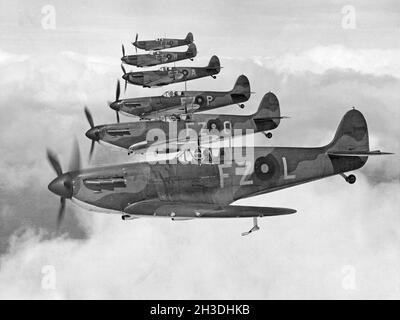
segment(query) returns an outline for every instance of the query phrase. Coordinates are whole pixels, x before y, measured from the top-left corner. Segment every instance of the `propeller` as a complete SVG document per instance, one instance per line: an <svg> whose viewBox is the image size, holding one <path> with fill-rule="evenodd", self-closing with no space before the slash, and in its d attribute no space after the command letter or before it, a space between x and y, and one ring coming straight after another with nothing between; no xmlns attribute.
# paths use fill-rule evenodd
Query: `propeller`
<svg viewBox="0 0 400 320"><path fill-rule="evenodd" d="M125 79L124 92L126 92L127 86L127 82L126 71L123 65L121 63L121 68L124 74L123 77L124 81Z"/></svg>
<svg viewBox="0 0 400 320"><path fill-rule="evenodd" d="M86 136L90 139L92 140L89 155L89 160L91 159L94 149L96 140L97 141L99 141L99 135L98 130L99 129L95 128L93 118L88 108L85 105L84 111L87 119L91 128L91 129L86 132Z"/></svg>
<svg viewBox="0 0 400 320"><path fill-rule="evenodd" d="M136 46L138 38L138 33L136 33L135 40L134 45L135 43L135 49L137 54L137 46Z"/></svg>
<svg viewBox="0 0 400 320"><path fill-rule="evenodd" d="M57 220L57 230L58 230L64 218L66 205L66 199L71 199L73 194L73 182L71 172L79 171L81 167L80 162L80 157L79 146L77 141L75 138L73 150L71 156L69 167L69 172L65 173L62 172L62 169L59 161L57 155L48 149L47 152L47 158L50 164L55 171L58 176L48 185L48 189L53 193L60 196L60 206L58 211Z"/></svg>
<svg viewBox="0 0 400 320"><path fill-rule="evenodd" d="M115 101L119 101L120 95L120 82L118 79L117 83L116 92L116 96ZM116 116L118 124L120 122L119 115L119 111L117 108L116 112Z"/></svg>
<svg viewBox="0 0 400 320"><path fill-rule="evenodd" d="M115 101L113 102L108 102L110 108L114 109L116 112L117 121L118 123L120 122L119 117L119 111L120 91L120 82L119 80L117 81L116 94Z"/></svg>
<svg viewBox="0 0 400 320"><path fill-rule="evenodd" d="M125 57L125 49L123 43L122 46L122 56Z"/></svg>

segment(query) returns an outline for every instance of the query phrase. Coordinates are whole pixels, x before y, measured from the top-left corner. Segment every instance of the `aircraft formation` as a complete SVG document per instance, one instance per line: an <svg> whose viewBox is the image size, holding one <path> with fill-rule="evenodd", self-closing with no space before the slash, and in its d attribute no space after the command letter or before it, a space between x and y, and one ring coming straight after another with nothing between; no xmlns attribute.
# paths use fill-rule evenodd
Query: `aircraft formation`
<svg viewBox="0 0 400 320"><path fill-rule="evenodd" d="M126 72L123 63L141 68L196 58L197 52L192 32L183 39L164 38L138 41L138 34L132 44L136 50L136 55L126 55L122 44L122 78L125 82L125 91L128 84L146 87L157 87L179 82L185 82L185 91L166 91L163 95L121 99L121 84L117 82L115 100L108 105L116 114L117 123L95 125L93 117L88 108L84 109L90 128L85 134L91 141L89 159L93 154L96 143L101 142L119 147L133 157L138 154L146 156L145 160L135 162L85 169L81 169L79 147L75 144L68 171L63 171L56 155L48 149L47 157L57 176L48 186L49 190L60 197L61 202L57 220L58 227L64 216L66 200L69 199L90 210L119 214L124 221L144 217L168 217L175 221L199 218L253 218L252 228L241 235L246 235L259 229L257 217L293 214L297 210L280 207L239 206L231 204L237 200L275 191L335 175L341 175L350 185L356 181L356 176L344 173L361 168L370 156L388 154L380 151L370 151L367 124L361 112L353 108L344 115L332 141L324 146L311 148L255 146L251 138L257 133L264 133L267 138L272 138L271 131L278 127L282 118L279 102L275 94L270 91L264 94L255 113L250 115L241 114L251 96L250 83L246 75L240 75L231 90L225 91L186 90L186 82L209 76L215 79L221 68L218 57L213 55L206 67L162 67L158 70ZM215 114L217 109L229 105L238 105L235 114ZM135 117L134 121L120 123L120 114ZM166 49L188 46L187 51L177 52ZM166 160L156 158L161 154L173 155ZM137 54L137 48L150 53ZM242 143L238 146L234 143L238 140Z"/></svg>

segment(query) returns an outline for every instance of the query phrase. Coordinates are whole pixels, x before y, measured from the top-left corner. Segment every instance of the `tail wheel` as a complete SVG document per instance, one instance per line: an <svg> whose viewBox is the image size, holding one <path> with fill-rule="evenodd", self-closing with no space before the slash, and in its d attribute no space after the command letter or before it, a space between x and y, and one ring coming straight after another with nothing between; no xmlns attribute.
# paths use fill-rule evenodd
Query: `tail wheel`
<svg viewBox="0 0 400 320"><path fill-rule="evenodd" d="M346 181L350 184L354 184L356 181L356 176L352 174L350 175L346 178Z"/></svg>

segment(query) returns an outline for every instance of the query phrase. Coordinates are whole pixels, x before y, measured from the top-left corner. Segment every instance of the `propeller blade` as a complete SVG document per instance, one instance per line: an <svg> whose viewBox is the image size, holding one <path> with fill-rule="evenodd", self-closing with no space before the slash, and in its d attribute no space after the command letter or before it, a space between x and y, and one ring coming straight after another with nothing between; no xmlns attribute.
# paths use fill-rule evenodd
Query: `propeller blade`
<svg viewBox="0 0 400 320"><path fill-rule="evenodd" d="M87 107L86 105L84 111L87 119L89 123L91 128L95 127L94 126L93 118L88 108Z"/></svg>
<svg viewBox="0 0 400 320"><path fill-rule="evenodd" d="M125 51L123 43L122 45L122 52L123 58L125 55Z"/></svg>
<svg viewBox="0 0 400 320"><path fill-rule="evenodd" d="M91 159L94 149L95 145L95 141L93 140L92 139L91 146L89 154L89 161Z"/></svg>
<svg viewBox="0 0 400 320"><path fill-rule="evenodd" d="M47 152L47 156L48 160L55 171L57 175L58 176L62 175L62 169L59 161L57 157L52 151L48 149Z"/></svg>
<svg viewBox="0 0 400 320"><path fill-rule="evenodd" d="M81 167L80 153L79 149L79 145L77 140L75 137L74 141L73 148L71 155L69 166L69 171L79 171Z"/></svg>
<svg viewBox="0 0 400 320"><path fill-rule="evenodd" d="M66 201L67 200L63 197L61 197L60 201L60 205L58 214L57 219L57 229L59 229L62 221L64 217Z"/></svg>
<svg viewBox="0 0 400 320"><path fill-rule="evenodd" d="M125 76L126 72L126 71L123 65L121 63L121 68Z"/></svg>
<svg viewBox="0 0 400 320"><path fill-rule="evenodd" d="M126 92L127 86L127 80L125 80L124 92Z"/></svg>
<svg viewBox="0 0 400 320"><path fill-rule="evenodd" d="M120 123L119 113L117 109L116 112L117 123Z"/></svg>
<svg viewBox="0 0 400 320"><path fill-rule="evenodd" d="M136 33L135 42L136 43L137 43L138 37L138 33ZM137 54L137 46L135 46L135 50Z"/></svg>
<svg viewBox="0 0 400 320"><path fill-rule="evenodd" d="M116 92L116 99L114 100L119 101L120 95L120 82L118 79L117 83Z"/></svg>

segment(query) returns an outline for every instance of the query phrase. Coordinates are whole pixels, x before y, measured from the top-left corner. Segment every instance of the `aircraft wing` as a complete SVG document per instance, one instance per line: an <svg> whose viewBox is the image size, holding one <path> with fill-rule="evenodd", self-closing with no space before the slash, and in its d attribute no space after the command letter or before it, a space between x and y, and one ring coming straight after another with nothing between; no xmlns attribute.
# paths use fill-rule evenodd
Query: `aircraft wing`
<svg viewBox="0 0 400 320"><path fill-rule="evenodd" d="M166 78L167 80L171 79L167 76L162 76L155 80L147 82L145 85L148 86L153 87L151 86L156 86L165 82Z"/></svg>
<svg viewBox="0 0 400 320"><path fill-rule="evenodd" d="M181 104L168 108L166 108L155 111L149 112L143 115L142 118L149 119L153 119L156 117L177 115L181 114L185 112L185 106L182 106ZM196 104L190 103L191 104L187 103L186 110L189 112L193 112L198 109L199 109L200 106Z"/></svg>
<svg viewBox="0 0 400 320"><path fill-rule="evenodd" d="M296 212L296 210L287 208L275 207L234 206L229 205L223 206L215 204L195 203L188 203L165 201L156 199L142 201L128 206L123 211L128 214L133 215L145 215L170 217L176 219L209 218L229 218L252 217L259 217L292 214Z"/></svg>

